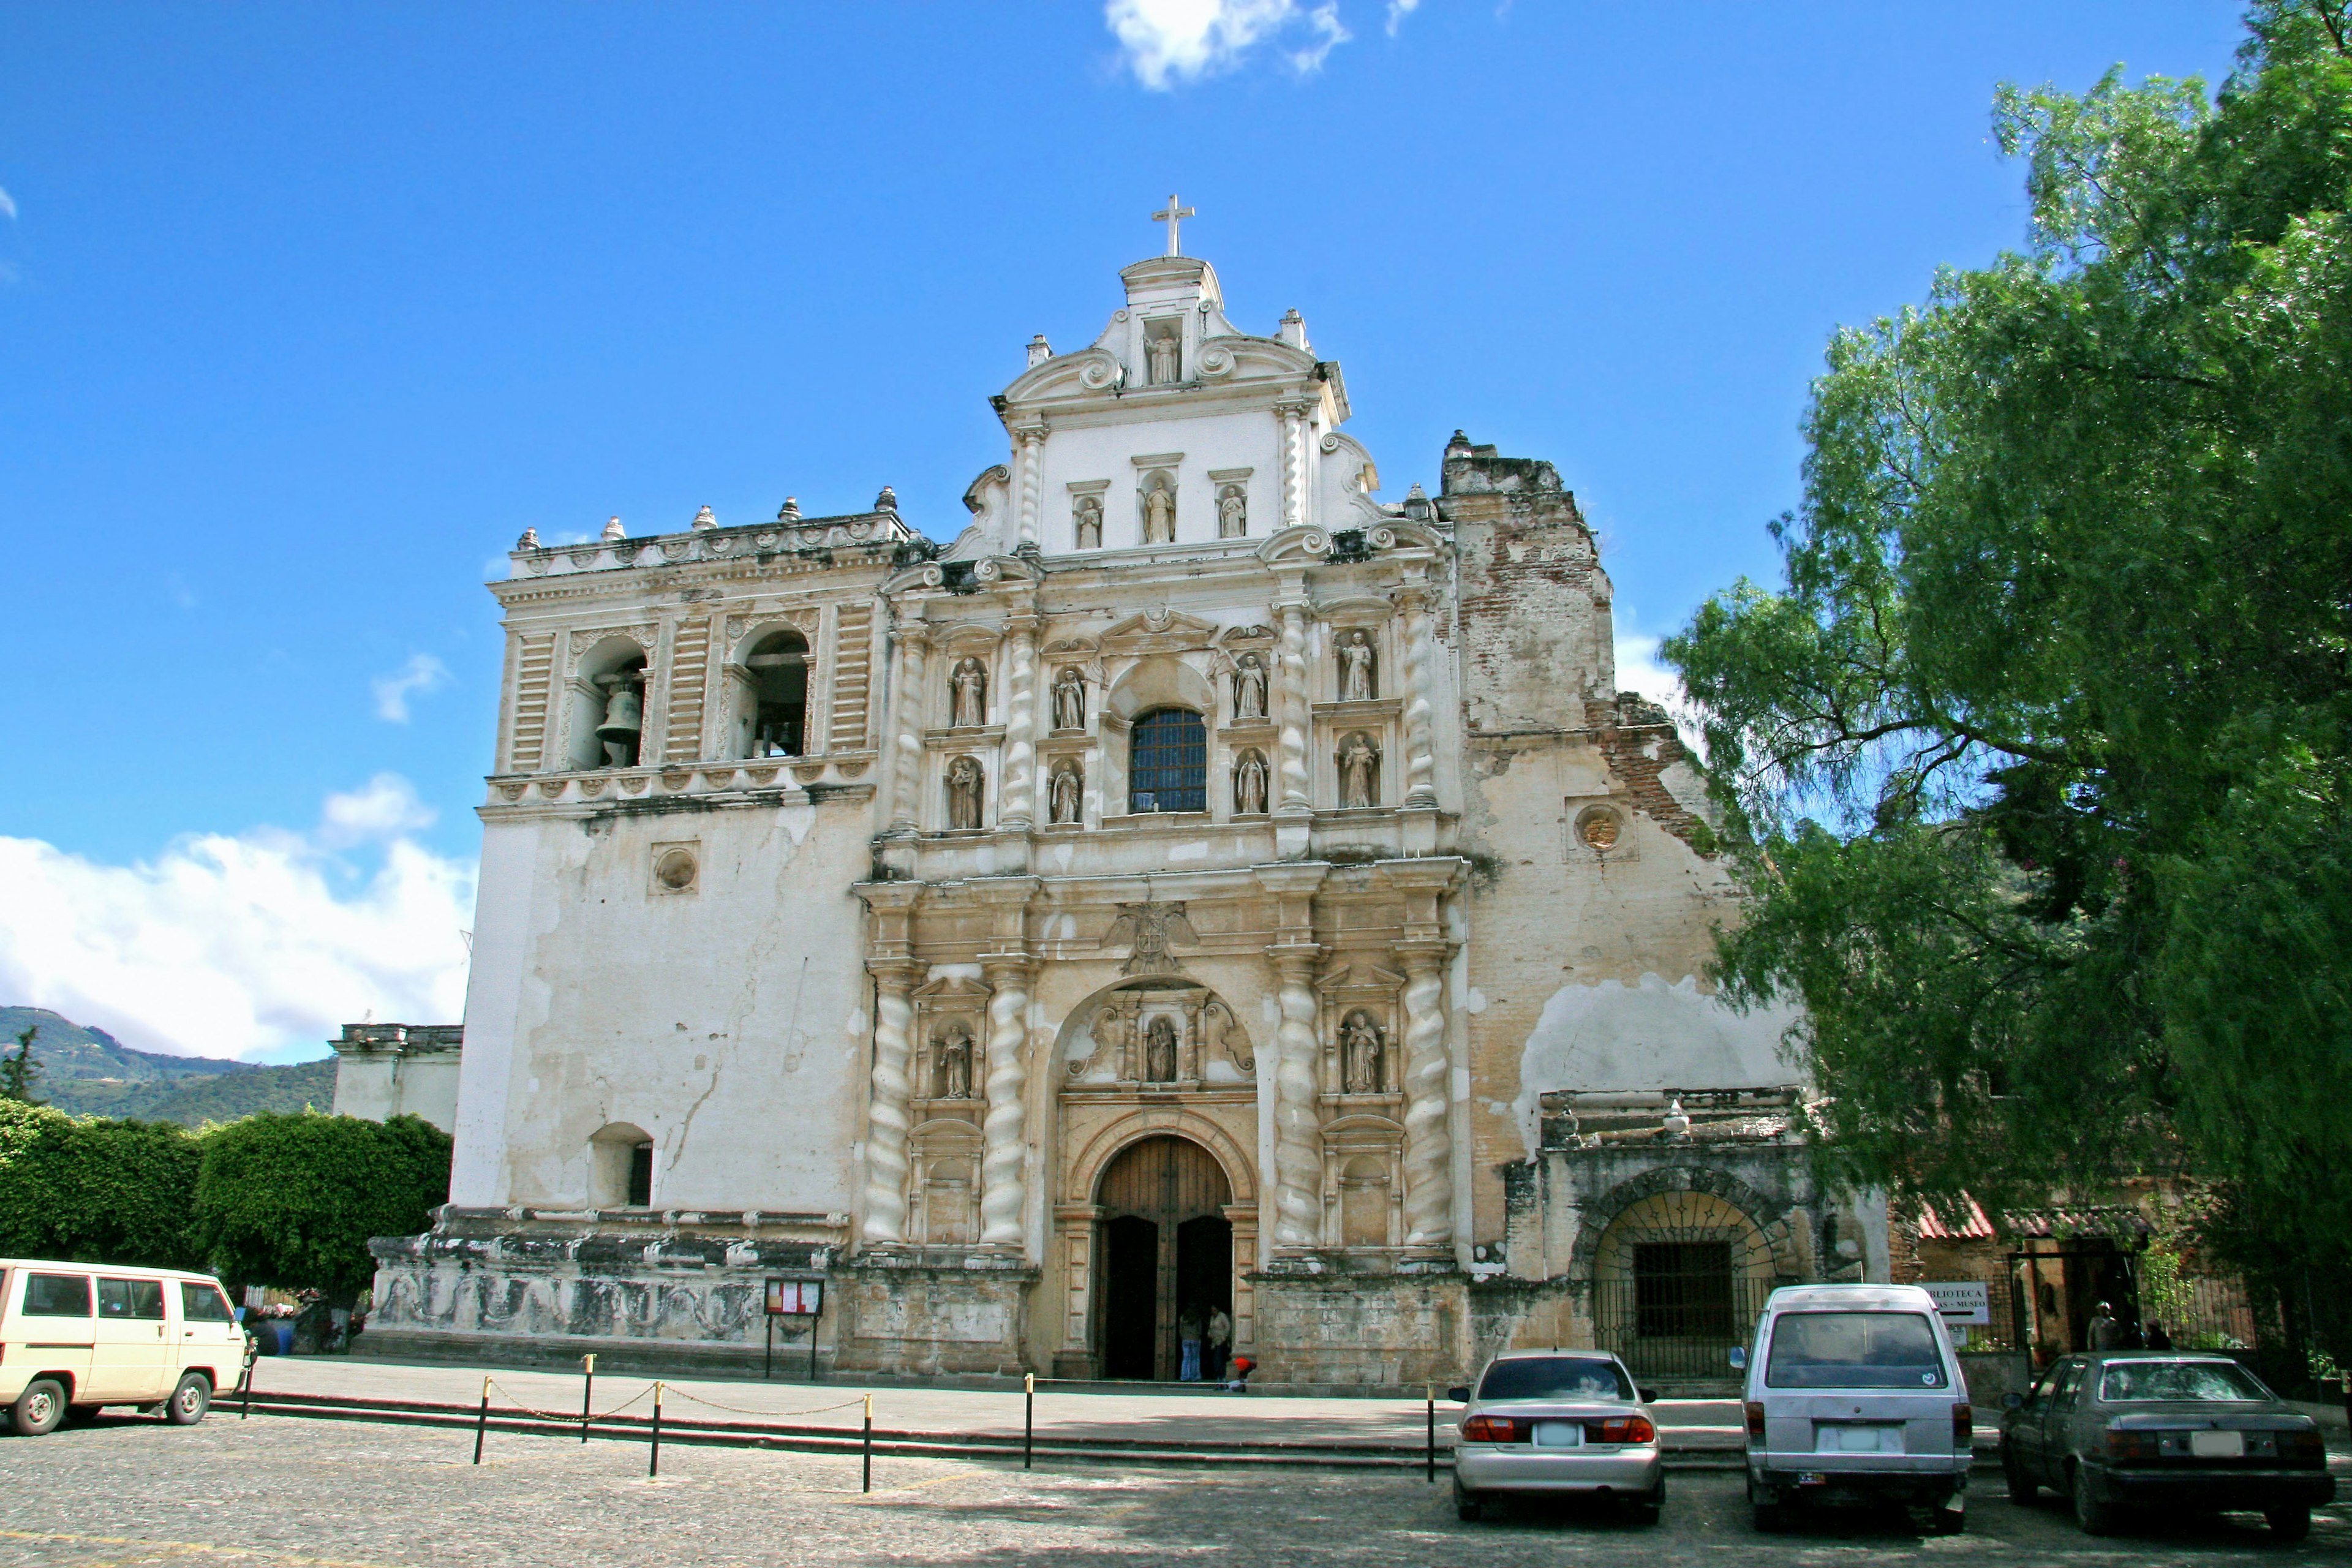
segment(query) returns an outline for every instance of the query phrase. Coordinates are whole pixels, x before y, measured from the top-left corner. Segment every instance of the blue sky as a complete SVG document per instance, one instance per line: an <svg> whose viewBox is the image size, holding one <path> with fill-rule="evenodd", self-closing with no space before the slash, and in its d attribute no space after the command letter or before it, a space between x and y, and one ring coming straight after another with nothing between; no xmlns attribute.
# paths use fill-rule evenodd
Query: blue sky
<svg viewBox="0 0 2352 1568"><path fill-rule="evenodd" d="M456 1011L500 650L484 577L521 529L581 535L617 512L637 534L678 529L707 501L723 521L861 509L888 482L918 527L951 536L965 484L1003 453L987 396L1018 374L1029 335L1083 343L1118 302L1117 268L1159 249L1148 216L1171 188L1196 208L1185 248L1217 264L1235 321L1261 331L1297 306L1320 353L1339 360L1390 500L1434 474L1450 431L1555 461L1602 534L1630 656L1737 575L1773 571L1764 523L1795 500L1799 415L1828 333L1921 297L1938 264L1975 265L2023 238L2021 176L1990 143L1989 102L2002 79L2083 89L2105 68L2220 78L2242 34L2236 8L2215 3L1624 5L1439 0L1079 0L1010 5L25 5L0 12L0 518L16 665L0 800L0 1001L51 1005L153 1048L305 1056L335 1019Z"/></svg>

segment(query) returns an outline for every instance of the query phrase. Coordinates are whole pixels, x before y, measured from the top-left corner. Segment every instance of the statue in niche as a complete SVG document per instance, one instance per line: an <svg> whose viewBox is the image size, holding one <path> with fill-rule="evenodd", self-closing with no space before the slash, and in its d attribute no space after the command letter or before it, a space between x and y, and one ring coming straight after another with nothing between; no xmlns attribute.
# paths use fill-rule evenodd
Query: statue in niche
<svg viewBox="0 0 2352 1568"><path fill-rule="evenodd" d="M1074 525L1076 549L1094 549L1101 547L1103 507L1100 496L1090 493L1078 498L1074 505Z"/></svg>
<svg viewBox="0 0 2352 1568"><path fill-rule="evenodd" d="M606 700L604 714L593 731L603 748L606 767L635 766L642 729L642 700L635 682L637 678L634 673L616 678Z"/></svg>
<svg viewBox="0 0 2352 1568"><path fill-rule="evenodd" d="M1049 823L1056 825L1076 825L1081 821L1082 779L1077 764L1065 762L1054 773L1049 788Z"/></svg>
<svg viewBox="0 0 2352 1568"><path fill-rule="evenodd" d="M958 728L977 728L985 724L987 675L978 658L967 657L956 665L950 676L952 698L951 726Z"/></svg>
<svg viewBox="0 0 2352 1568"><path fill-rule="evenodd" d="M1383 1091L1381 1032L1364 1011L1357 1010L1349 1016L1342 1029L1343 1081L1345 1092L1351 1094L1375 1094Z"/></svg>
<svg viewBox="0 0 2352 1568"><path fill-rule="evenodd" d="M1248 749L1243 752L1235 769L1234 781L1234 809L1237 815L1258 815L1266 812L1268 768L1263 754L1255 749Z"/></svg>
<svg viewBox="0 0 2352 1568"><path fill-rule="evenodd" d="M1342 642L1338 650L1341 669L1341 700L1369 700L1375 696L1374 663L1375 652L1367 631L1359 628Z"/></svg>
<svg viewBox="0 0 2352 1568"><path fill-rule="evenodd" d="M1265 720L1267 715L1267 670L1256 652L1244 653L1237 661L1234 678L1234 700L1235 718L1242 720Z"/></svg>
<svg viewBox="0 0 2352 1568"><path fill-rule="evenodd" d="M1076 667L1064 667L1055 678L1052 700L1053 724L1055 731L1076 731L1085 729L1086 690L1084 677Z"/></svg>
<svg viewBox="0 0 2352 1568"><path fill-rule="evenodd" d="M1227 485L1221 492L1218 503L1219 537L1227 539L1244 537L1246 533L1246 500L1240 485Z"/></svg>
<svg viewBox="0 0 2352 1568"><path fill-rule="evenodd" d="M1157 385L1173 384L1178 381L1180 345L1175 334L1150 337L1148 347L1150 384Z"/></svg>
<svg viewBox="0 0 2352 1568"><path fill-rule="evenodd" d="M937 1048L940 1066L941 1098L957 1100L971 1098L972 1037L969 1028L960 1022L949 1026L939 1037Z"/></svg>
<svg viewBox="0 0 2352 1568"><path fill-rule="evenodd" d="M982 769L977 760L968 755L956 757L949 765L946 774L949 826L952 829L976 829L982 826Z"/></svg>
<svg viewBox="0 0 2352 1568"><path fill-rule="evenodd" d="M1174 1082L1177 1078L1178 1040L1175 1023L1166 1016L1152 1018L1146 1030L1145 1080L1152 1082Z"/></svg>
<svg viewBox="0 0 2352 1568"><path fill-rule="evenodd" d="M1164 475L1154 475L1148 484L1144 496L1144 541L1147 544L1173 542L1175 538L1175 499L1170 483Z"/></svg>
<svg viewBox="0 0 2352 1568"><path fill-rule="evenodd" d="M1337 758L1339 775L1341 805L1346 808L1362 808L1376 805L1378 797L1377 777L1379 759L1378 750L1361 731L1348 737Z"/></svg>

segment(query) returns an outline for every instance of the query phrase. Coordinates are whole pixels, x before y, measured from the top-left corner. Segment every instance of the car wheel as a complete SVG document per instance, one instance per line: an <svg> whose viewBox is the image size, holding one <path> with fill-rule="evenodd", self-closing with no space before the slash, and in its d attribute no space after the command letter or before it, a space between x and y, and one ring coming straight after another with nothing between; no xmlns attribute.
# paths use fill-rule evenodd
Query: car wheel
<svg viewBox="0 0 2352 1568"><path fill-rule="evenodd" d="M45 1435L54 1430L64 1419L68 1408L65 1388L55 1379L40 1378L28 1384L10 1408L12 1424L17 1435L29 1436Z"/></svg>
<svg viewBox="0 0 2352 1568"><path fill-rule="evenodd" d="M1748 1487L1753 1528L1759 1533L1779 1533L1786 1528L1788 1521L1787 1507L1768 1490L1759 1489L1751 1481Z"/></svg>
<svg viewBox="0 0 2352 1568"><path fill-rule="evenodd" d="M1645 1526L1653 1526L1660 1522L1665 1500L1665 1483L1662 1473L1654 1489L1646 1498L1629 1505L1629 1514L1634 1523Z"/></svg>
<svg viewBox="0 0 2352 1568"><path fill-rule="evenodd" d="M2074 1513L2081 1530L2087 1535L2105 1536L2112 1533L2115 1527L2115 1510L2112 1505L2099 1500L2095 1495L2093 1479L2086 1467L2076 1466L2072 1489Z"/></svg>
<svg viewBox="0 0 2352 1568"><path fill-rule="evenodd" d="M1967 1521L1965 1510L1954 1508L1937 1508L1933 1510L1928 1528L1933 1534L1945 1536L1965 1533Z"/></svg>
<svg viewBox="0 0 2352 1568"><path fill-rule="evenodd" d="M2030 1506L2036 1502L2041 1488L2027 1471L2015 1455L2003 1451L2002 1468L2008 1498L2014 1503Z"/></svg>
<svg viewBox="0 0 2352 1568"><path fill-rule="evenodd" d="M171 1424L187 1426L200 1422L208 1411L211 1396L210 1383L201 1373L190 1373L183 1376L165 1407L166 1417Z"/></svg>
<svg viewBox="0 0 2352 1568"><path fill-rule="evenodd" d="M1465 1488L1457 1478L1454 1489L1454 1499L1458 1519L1465 1522L1478 1522L1484 1516L1484 1503L1479 1495Z"/></svg>
<svg viewBox="0 0 2352 1568"><path fill-rule="evenodd" d="M2264 1518L2271 1534L2281 1542L2295 1542L2305 1539L2310 1530L2310 1510L2304 1505L2285 1505L2264 1510Z"/></svg>

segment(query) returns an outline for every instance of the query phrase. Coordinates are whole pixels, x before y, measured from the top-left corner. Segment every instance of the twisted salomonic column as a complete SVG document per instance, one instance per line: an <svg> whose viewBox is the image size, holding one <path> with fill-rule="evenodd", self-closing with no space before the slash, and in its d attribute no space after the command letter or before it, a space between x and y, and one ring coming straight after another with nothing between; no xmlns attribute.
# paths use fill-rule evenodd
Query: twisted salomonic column
<svg viewBox="0 0 2352 1568"><path fill-rule="evenodd" d="M1029 966L1025 961L992 960L984 962L983 973L992 991L989 1010L982 1166L982 1244L1019 1246L1024 1242L1025 1144L1025 1040L1029 994Z"/></svg>
<svg viewBox="0 0 2352 1568"><path fill-rule="evenodd" d="M1024 831L1033 825L1036 793L1034 774L1037 690L1036 669L1037 618L1024 616L1013 618L1008 637L1004 750L1001 772L998 823L1001 827Z"/></svg>
<svg viewBox="0 0 2352 1568"><path fill-rule="evenodd" d="M1450 1175L1449 1072L1440 951L1400 947L1406 980L1402 994L1404 1015L1404 1147L1403 1151L1405 1245L1410 1247L1442 1247L1451 1244L1453 1200Z"/></svg>
<svg viewBox="0 0 2352 1568"><path fill-rule="evenodd" d="M1278 811L1303 812L1310 809L1310 782L1308 745L1310 710L1307 689L1307 626L1305 605L1290 601L1280 605L1281 634L1277 672L1277 708L1279 718L1276 768L1279 791Z"/></svg>
<svg viewBox="0 0 2352 1568"><path fill-rule="evenodd" d="M1432 684L1431 623L1426 595L1417 588L1408 590L1400 599L1404 616L1403 721L1405 757L1403 805L1410 807L1435 805Z"/></svg>
<svg viewBox="0 0 2352 1568"><path fill-rule="evenodd" d="M1275 1081L1276 1247L1313 1247L1320 1244L1321 1148L1318 1108L1317 998L1312 981L1318 949L1311 942L1301 949L1271 952L1276 972L1280 1020L1276 1030Z"/></svg>
<svg viewBox="0 0 2352 1568"><path fill-rule="evenodd" d="M1043 424L1024 426L1016 432L1019 447L1018 513L1016 552L1034 552L1039 549L1041 517L1042 451L1045 432Z"/></svg>
<svg viewBox="0 0 2352 1568"><path fill-rule="evenodd" d="M1282 423L1281 449L1281 525L1286 528L1307 523L1307 416L1311 405L1303 402L1286 402L1277 405L1276 412Z"/></svg>
<svg viewBox="0 0 2352 1568"><path fill-rule="evenodd" d="M923 729L925 700L924 671L928 630L921 622L907 622L898 628L898 679L893 703L893 741L896 766L892 788L892 832L917 832L923 816L921 798L924 757Z"/></svg>
<svg viewBox="0 0 2352 1568"><path fill-rule="evenodd" d="M869 964L877 982L875 1047L866 1150L866 1179L863 1238L868 1244L894 1244L905 1239L910 1079L913 964L902 962L877 962Z"/></svg>

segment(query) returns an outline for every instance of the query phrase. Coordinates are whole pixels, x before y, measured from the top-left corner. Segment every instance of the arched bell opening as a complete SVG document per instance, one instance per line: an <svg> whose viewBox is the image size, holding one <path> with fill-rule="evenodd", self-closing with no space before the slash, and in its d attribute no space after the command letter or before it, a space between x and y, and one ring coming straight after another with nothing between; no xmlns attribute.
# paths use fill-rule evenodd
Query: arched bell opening
<svg viewBox="0 0 2352 1568"><path fill-rule="evenodd" d="M779 628L756 641L730 674L733 715L730 754L740 758L804 755L807 702L809 648L806 639L796 628Z"/></svg>
<svg viewBox="0 0 2352 1568"><path fill-rule="evenodd" d="M1117 1379L1174 1381L1186 1372L1203 1381L1222 1373L1223 1355L1208 1342L1221 1317L1229 1348L1234 1314L1233 1226L1223 1212L1232 1200L1232 1185L1214 1154L1189 1138L1163 1134L1143 1138L1107 1163L1095 1190L1097 1220L1095 1342L1099 1348L1102 1376ZM1188 1359L1184 1343L1189 1338L1199 1347Z"/></svg>
<svg viewBox="0 0 2352 1568"><path fill-rule="evenodd" d="M640 765L647 668L646 651L634 638L617 635L598 642L581 660L571 684L568 764L574 771Z"/></svg>

